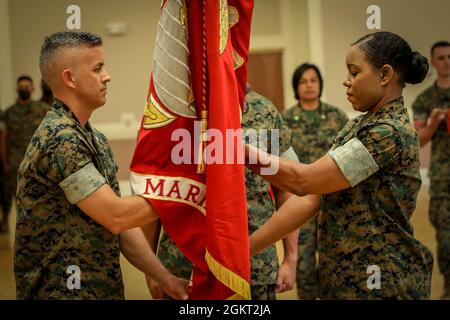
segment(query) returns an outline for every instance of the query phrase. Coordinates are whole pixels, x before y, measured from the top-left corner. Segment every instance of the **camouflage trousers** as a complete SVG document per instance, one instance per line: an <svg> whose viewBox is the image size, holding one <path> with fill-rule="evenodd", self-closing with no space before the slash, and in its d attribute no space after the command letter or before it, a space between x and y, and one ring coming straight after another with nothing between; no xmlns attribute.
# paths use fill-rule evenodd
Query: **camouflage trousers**
<svg viewBox="0 0 450 320"><path fill-rule="evenodd" d="M13 198L15 198L17 189L17 179L18 165L19 164L15 163L10 165L9 171L6 177L5 178L4 185L4 189L2 201L2 206L4 213L5 216L7 217L11 209Z"/></svg>
<svg viewBox="0 0 450 320"><path fill-rule="evenodd" d="M432 180L430 188L430 196L429 215L430 221L436 230L437 250L437 258L440 271L445 276L445 288L450 291L450 180Z"/></svg>
<svg viewBox="0 0 450 320"><path fill-rule="evenodd" d="M251 285L251 296L252 300L276 300L276 292L275 294L276 285Z"/></svg>
<svg viewBox="0 0 450 320"><path fill-rule="evenodd" d="M318 272L318 264L316 252L317 252L317 230L318 218L316 217L300 228L298 244L297 278L296 276L297 286L297 291L299 299L308 300L314 300L320 296L320 286Z"/></svg>

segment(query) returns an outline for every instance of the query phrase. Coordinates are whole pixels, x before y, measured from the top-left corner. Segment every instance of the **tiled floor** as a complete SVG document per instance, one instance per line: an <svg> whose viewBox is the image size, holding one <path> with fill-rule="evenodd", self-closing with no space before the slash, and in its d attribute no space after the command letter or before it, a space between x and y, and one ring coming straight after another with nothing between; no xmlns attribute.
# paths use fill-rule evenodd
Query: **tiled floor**
<svg viewBox="0 0 450 320"><path fill-rule="evenodd" d="M6 235L2 234L0 237L0 300L5 299L15 299L15 287L13 273L13 255L10 246L12 242L12 235ZM428 206L428 187L425 180L423 188L419 196L417 208L412 220L415 230L416 237L427 246L436 254L436 248L435 233L433 228L429 223L427 214ZM126 299L151 299L146 286L143 274L130 265L122 256L121 263L125 287L125 293ZM438 270L437 263L435 263L433 272L432 285L432 299L438 299L442 293L443 279ZM296 292L294 290L284 293L278 296L279 299L284 299L288 300L297 298ZM123 193L127 195L127 184L121 184ZM15 221L11 221L11 228L14 222ZM16 213L12 213L12 218L15 214Z"/></svg>

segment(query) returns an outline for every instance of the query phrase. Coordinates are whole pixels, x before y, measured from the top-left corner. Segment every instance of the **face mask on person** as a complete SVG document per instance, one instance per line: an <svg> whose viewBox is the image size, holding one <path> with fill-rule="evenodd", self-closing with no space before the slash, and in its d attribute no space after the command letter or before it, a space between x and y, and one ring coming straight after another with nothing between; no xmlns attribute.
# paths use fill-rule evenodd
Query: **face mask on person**
<svg viewBox="0 0 450 320"><path fill-rule="evenodd" d="M43 88L43 95L46 96L52 96L52 90L49 88Z"/></svg>
<svg viewBox="0 0 450 320"><path fill-rule="evenodd" d="M27 90L20 90L19 89L18 94L21 100L25 101L29 99L31 96L31 92Z"/></svg>

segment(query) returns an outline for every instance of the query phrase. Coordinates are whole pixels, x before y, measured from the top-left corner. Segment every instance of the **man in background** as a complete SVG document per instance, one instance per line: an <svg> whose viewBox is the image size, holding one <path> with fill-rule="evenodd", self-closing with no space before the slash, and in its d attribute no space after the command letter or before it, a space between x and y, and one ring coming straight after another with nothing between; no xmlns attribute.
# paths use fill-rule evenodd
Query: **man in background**
<svg viewBox="0 0 450 320"><path fill-rule="evenodd" d="M15 197L17 186L17 170L23 158L31 138L49 109L49 104L42 102L35 101L31 98L35 88L31 77L27 75L18 76L16 90L18 96L16 102L4 112L3 119L5 126L2 136L1 151L5 177L5 182L4 195L2 203L4 217L1 228L3 232L8 232L8 219L11 208L12 202Z"/></svg>
<svg viewBox="0 0 450 320"><path fill-rule="evenodd" d="M413 104L414 118L414 125L418 132L421 148L431 141L431 159L428 174L430 181L430 189L429 218L436 230L437 244L437 257L440 270L444 277L444 290L443 299L450 299L450 130L447 126L450 107L450 43L446 41L440 41L433 45L431 51L431 62L437 73L437 79L432 86L419 95Z"/></svg>

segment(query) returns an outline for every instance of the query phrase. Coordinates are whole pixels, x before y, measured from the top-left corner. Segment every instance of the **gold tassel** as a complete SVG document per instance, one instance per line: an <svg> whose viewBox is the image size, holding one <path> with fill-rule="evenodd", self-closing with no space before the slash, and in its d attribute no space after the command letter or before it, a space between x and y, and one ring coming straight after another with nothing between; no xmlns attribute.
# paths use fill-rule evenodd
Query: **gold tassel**
<svg viewBox="0 0 450 320"><path fill-rule="evenodd" d="M207 139L208 119L208 111L204 109L201 113L201 138L200 136L198 155L199 162L197 165L197 173L200 174L205 174L206 170L206 165L203 156L203 152L206 148Z"/></svg>
<svg viewBox="0 0 450 320"><path fill-rule="evenodd" d="M206 249L205 259L207 263L210 270L216 278L218 280L233 291L236 293L227 299L229 300L251 300L251 293L250 284L245 280L237 274L228 269L213 258L210 253Z"/></svg>

